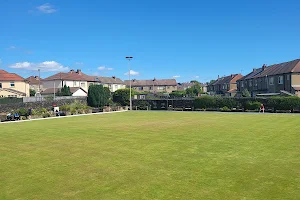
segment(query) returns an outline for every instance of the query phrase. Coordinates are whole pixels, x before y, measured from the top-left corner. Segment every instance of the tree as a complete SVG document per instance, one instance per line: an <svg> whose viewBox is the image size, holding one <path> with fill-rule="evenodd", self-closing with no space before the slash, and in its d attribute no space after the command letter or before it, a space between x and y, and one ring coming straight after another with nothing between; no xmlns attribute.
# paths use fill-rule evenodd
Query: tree
<svg viewBox="0 0 300 200"><path fill-rule="evenodd" d="M198 94L202 93L202 89L201 84L197 81L193 83L195 84L194 85L187 89L186 88L186 93L187 95L192 97L197 96L198 96Z"/></svg>
<svg viewBox="0 0 300 200"><path fill-rule="evenodd" d="M36 92L34 89L30 89L30 96L35 96Z"/></svg>
<svg viewBox="0 0 300 200"><path fill-rule="evenodd" d="M64 86L64 87L59 90L58 91L56 95L59 96L72 96L72 94L70 90L70 87L65 85Z"/></svg>
<svg viewBox="0 0 300 200"><path fill-rule="evenodd" d="M129 96L130 92L130 89L128 88L124 89L120 89L114 92L113 97L113 101L116 103L120 104L122 106L127 106L131 103L129 102L130 100ZM137 93L133 90L131 90L132 94L132 96L136 94Z"/></svg>
<svg viewBox="0 0 300 200"><path fill-rule="evenodd" d="M245 88L242 92L242 96L245 97L251 97L250 92L246 89Z"/></svg>
<svg viewBox="0 0 300 200"><path fill-rule="evenodd" d="M186 95L186 91L173 91L170 93L170 97L184 97Z"/></svg>
<svg viewBox="0 0 300 200"><path fill-rule="evenodd" d="M209 84L211 84L215 82L217 80L210 80Z"/></svg>
<svg viewBox="0 0 300 200"><path fill-rule="evenodd" d="M110 96L110 92L109 88L105 87L102 86L104 85L91 85L89 86L88 95L88 105L92 107L100 107L107 106L109 103Z"/></svg>

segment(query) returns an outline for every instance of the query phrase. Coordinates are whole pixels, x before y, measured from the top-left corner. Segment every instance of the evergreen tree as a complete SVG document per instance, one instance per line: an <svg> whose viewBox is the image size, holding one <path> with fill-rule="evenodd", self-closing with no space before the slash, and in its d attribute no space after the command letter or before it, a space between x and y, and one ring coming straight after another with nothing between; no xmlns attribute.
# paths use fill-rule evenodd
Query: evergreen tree
<svg viewBox="0 0 300 200"><path fill-rule="evenodd" d="M110 96L110 92L109 88L105 87L102 86L104 85L92 85L89 87L88 94L88 105L92 107L100 107L107 106L109 102Z"/></svg>

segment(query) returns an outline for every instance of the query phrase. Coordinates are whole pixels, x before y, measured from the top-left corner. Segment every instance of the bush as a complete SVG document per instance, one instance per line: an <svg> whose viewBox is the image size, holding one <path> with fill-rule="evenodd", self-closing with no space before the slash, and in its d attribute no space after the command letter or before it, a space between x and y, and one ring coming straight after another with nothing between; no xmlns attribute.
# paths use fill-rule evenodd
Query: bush
<svg viewBox="0 0 300 200"><path fill-rule="evenodd" d="M45 118L50 117L50 115L47 111L47 113L45 113L42 115L44 119Z"/></svg>
<svg viewBox="0 0 300 200"><path fill-rule="evenodd" d="M289 110L300 109L300 98L298 97L292 96L294 97L273 97L269 99L268 98L267 104L268 106L273 108L274 111L279 110Z"/></svg>
<svg viewBox="0 0 300 200"><path fill-rule="evenodd" d="M199 97L195 99L194 104L194 108L196 109L200 109L215 108L216 106L216 98L211 96L201 96L203 97Z"/></svg>
<svg viewBox="0 0 300 200"><path fill-rule="evenodd" d="M27 117L29 115L28 111L29 110L25 108L21 108L17 110L16 109L16 114L17 112L20 116L24 116Z"/></svg>
<svg viewBox="0 0 300 200"><path fill-rule="evenodd" d="M128 89L120 89L115 91L113 95L113 102L114 102L122 106L127 106L131 103L129 102L130 100L130 96L129 98L130 93L130 89L126 88ZM135 91L131 89L131 96L133 96L137 93Z"/></svg>
<svg viewBox="0 0 300 200"><path fill-rule="evenodd" d="M258 110L260 108L261 104L261 103L257 101L251 102L252 101L247 101L245 105L245 109L248 110Z"/></svg>
<svg viewBox="0 0 300 200"><path fill-rule="evenodd" d="M221 108L220 107L220 111L224 112L228 112L232 110L226 106L225 106Z"/></svg>

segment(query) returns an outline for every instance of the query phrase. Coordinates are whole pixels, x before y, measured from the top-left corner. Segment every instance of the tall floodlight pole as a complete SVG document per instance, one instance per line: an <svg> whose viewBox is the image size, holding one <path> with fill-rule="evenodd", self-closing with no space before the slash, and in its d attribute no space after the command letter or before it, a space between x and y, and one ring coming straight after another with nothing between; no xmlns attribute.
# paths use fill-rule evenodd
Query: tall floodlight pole
<svg viewBox="0 0 300 200"><path fill-rule="evenodd" d="M132 111L132 103L131 88L131 74L130 65L130 61L134 58L131 56L127 56L126 58L128 61L128 70L129 84L129 89L130 93L129 91L130 95L129 93L130 105L130 111Z"/></svg>
<svg viewBox="0 0 300 200"><path fill-rule="evenodd" d="M40 69L38 69L39 75L39 87L38 85L39 88L38 89L40 94Z"/></svg>

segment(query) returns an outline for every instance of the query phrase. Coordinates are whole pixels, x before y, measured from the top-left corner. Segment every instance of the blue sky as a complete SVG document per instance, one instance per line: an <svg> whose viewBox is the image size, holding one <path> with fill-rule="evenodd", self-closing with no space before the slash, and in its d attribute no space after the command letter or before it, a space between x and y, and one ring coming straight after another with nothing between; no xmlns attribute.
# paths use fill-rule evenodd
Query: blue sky
<svg viewBox="0 0 300 200"><path fill-rule="evenodd" d="M235 73L241 73L246 74L254 68L260 67L265 63L269 65L300 58L300 0L281 1L257 0L234 1L212 0L208 1L190 0L183 1L173 0L156 0L146 1L136 0L92 1L74 0L70 1L64 0L11 0L7 1L1 0L0 5L0 68L17 73L24 77L37 74L36 68L42 68L42 78L61 70L80 69L85 73L106 76L114 75L123 79L128 79L124 74L128 71L125 56L129 55L134 57L131 63L131 68L137 74L136 79L168 78L176 76L178 82L188 81L194 79L205 82L220 76Z"/></svg>

